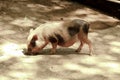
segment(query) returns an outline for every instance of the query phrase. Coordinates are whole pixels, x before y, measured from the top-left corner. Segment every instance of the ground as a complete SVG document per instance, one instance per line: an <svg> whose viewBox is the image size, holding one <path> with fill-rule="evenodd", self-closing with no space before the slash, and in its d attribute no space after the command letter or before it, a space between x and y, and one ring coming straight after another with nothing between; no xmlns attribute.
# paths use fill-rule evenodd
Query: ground
<svg viewBox="0 0 120 80"><path fill-rule="evenodd" d="M92 9L80 4L66 1L65 0L59 1L61 0L25 0L15 1L13 0L13 2L10 2L1 8L0 17L0 80L89 80L118 80L120 77L120 61L119 63L120 57L120 29L119 20ZM88 21L91 24L90 29L89 37L92 42L93 46L94 52L93 56L89 56L88 53L88 46L85 45L83 49L79 54L73 51L78 47L79 43L78 42L72 46L68 48L60 48L58 49L56 54L50 54L49 51L51 46L49 45L38 55L32 56L34 55L28 56L23 54L24 50L22 50L26 48L26 43L27 37L29 33L30 28L35 28L41 24L42 24L48 21L52 21L61 20L62 17L64 20L81 19ZM3 9L7 7L5 6L9 7L7 9Z"/></svg>

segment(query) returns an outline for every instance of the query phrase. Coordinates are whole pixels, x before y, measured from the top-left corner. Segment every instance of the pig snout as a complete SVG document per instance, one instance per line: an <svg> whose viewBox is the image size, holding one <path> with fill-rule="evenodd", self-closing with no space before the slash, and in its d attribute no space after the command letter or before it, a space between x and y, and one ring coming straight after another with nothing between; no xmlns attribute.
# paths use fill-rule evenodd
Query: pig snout
<svg viewBox="0 0 120 80"><path fill-rule="evenodd" d="M33 54L32 50L34 50L32 48L28 46L25 54L28 55L32 55Z"/></svg>
<svg viewBox="0 0 120 80"><path fill-rule="evenodd" d="M30 40L28 45L27 48L27 53L30 54L35 53L33 51L36 47L36 40L38 40L38 39L37 35L34 35L31 40Z"/></svg>
<svg viewBox="0 0 120 80"><path fill-rule="evenodd" d="M34 51L35 48L28 47L26 52L25 55L37 55L39 53L36 51Z"/></svg>
<svg viewBox="0 0 120 80"><path fill-rule="evenodd" d="M32 52L35 47L35 41L34 43L31 41L27 48L27 52Z"/></svg>

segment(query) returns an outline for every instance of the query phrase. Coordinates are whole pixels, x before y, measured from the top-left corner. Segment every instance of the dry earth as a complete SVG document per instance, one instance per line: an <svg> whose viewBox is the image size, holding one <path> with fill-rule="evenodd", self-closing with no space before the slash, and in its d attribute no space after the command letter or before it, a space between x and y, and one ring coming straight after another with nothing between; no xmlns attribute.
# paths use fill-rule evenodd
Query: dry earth
<svg viewBox="0 0 120 80"><path fill-rule="evenodd" d="M15 1L13 0L13 2L9 2L9 4L4 5L9 7L9 9L1 9L0 14L0 80L116 80L120 79L120 29L119 20L103 14L80 4L70 2L63 0L62 1L58 0L25 0ZM73 51L78 47L78 43L68 48L60 48L58 49L56 54L52 55L49 52L50 45L47 46L39 55L31 56L27 56L23 54L23 49L27 48L26 47L26 39L29 33L30 28L35 28L39 25L44 23L47 21L54 21L62 19L67 20L79 18L87 21L91 23L91 31L89 35L89 37L91 40L93 45L94 51L94 55L92 56L87 55L88 51L88 46L85 45L81 53L78 54ZM4 8L6 7L1 7Z"/></svg>

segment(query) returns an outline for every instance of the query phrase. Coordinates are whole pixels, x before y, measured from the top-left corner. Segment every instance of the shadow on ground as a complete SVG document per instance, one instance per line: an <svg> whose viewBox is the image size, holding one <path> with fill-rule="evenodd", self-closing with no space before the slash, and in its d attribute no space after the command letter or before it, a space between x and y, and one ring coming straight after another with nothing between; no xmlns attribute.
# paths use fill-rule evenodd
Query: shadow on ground
<svg viewBox="0 0 120 80"><path fill-rule="evenodd" d="M76 49L70 48L60 48L56 50L56 53L51 53L51 49L42 49L44 50L37 52L39 53L32 53L34 54L30 53L32 54L28 53L27 55L27 51L28 50L24 49L23 50L24 55L32 56L43 55L68 55L72 54L81 55L88 55L90 54L86 53L75 52Z"/></svg>

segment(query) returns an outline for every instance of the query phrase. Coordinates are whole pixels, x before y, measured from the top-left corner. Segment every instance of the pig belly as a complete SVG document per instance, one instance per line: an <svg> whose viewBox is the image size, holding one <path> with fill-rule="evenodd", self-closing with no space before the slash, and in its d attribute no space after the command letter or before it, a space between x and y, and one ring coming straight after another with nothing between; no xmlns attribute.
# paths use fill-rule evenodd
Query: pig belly
<svg viewBox="0 0 120 80"><path fill-rule="evenodd" d="M72 46L78 39L77 38L73 38L69 40L62 44L58 44L59 46L66 47Z"/></svg>

